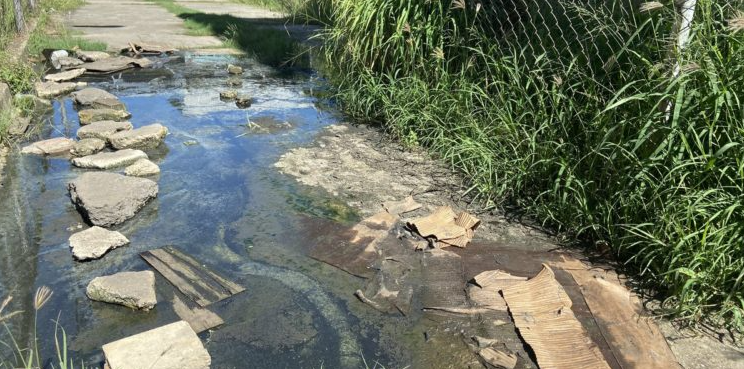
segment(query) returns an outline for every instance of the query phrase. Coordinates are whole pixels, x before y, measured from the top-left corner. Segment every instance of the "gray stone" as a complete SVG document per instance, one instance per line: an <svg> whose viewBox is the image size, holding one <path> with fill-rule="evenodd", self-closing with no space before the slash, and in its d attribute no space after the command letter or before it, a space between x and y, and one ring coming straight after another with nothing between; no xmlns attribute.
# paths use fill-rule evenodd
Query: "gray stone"
<svg viewBox="0 0 744 369"><path fill-rule="evenodd" d="M125 169L125 174L128 176L133 176L142 177L147 176L156 175L160 173L160 168L156 164L151 161L147 159L140 159L133 164L129 166Z"/></svg>
<svg viewBox="0 0 744 369"><path fill-rule="evenodd" d="M22 117L18 116L13 118L9 126L7 131L10 136L20 136L24 134L27 130L29 126L31 121L31 117Z"/></svg>
<svg viewBox="0 0 744 369"><path fill-rule="evenodd" d="M104 90L90 87L76 92L73 95L74 101L77 105L90 108L104 108L120 110L126 110L124 104L114 95Z"/></svg>
<svg viewBox="0 0 744 369"><path fill-rule="evenodd" d="M68 188L72 201L85 218L92 224L104 227L108 227L122 223L131 218L152 199L156 197L158 192L158 186L156 182L145 178L130 177L115 173L103 172L86 172L68 184Z"/></svg>
<svg viewBox="0 0 744 369"><path fill-rule="evenodd" d="M79 121L81 125L86 125L94 122L107 120L110 121L118 121L116 122L124 121L131 118L131 114L124 110L120 110L104 108L102 109L85 109L78 112Z"/></svg>
<svg viewBox="0 0 744 369"><path fill-rule="evenodd" d="M77 136L79 139L90 138L98 138L108 142L110 137L119 132L131 130L133 127L131 123L127 121L118 122L114 121L98 121L85 126L78 129Z"/></svg>
<svg viewBox="0 0 744 369"><path fill-rule="evenodd" d="M82 75L87 71L83 68L77 68L79 69L74 69L63 72L53 74L49 74L44 77L45 81L58 82L62 82L71 80L76 78Z"/></svg>
<svg viewBox="0 0 744 369"><path fill-rule="evenodd" d="M33 116L38 117L44 115L49 112L53 111L53 106L50 100L41 98L34 95L28 94L19 94L15 96L15 106L31 106L33 110L32 113Z"/></svg>
<svg viewBox="0 0 744 369"><path fill-rule="evenodd" d="M11 108L11 93L9 87L6 83L2 82L0 82L0 111L3 111Z"/></svg>
<svg viewBox="0 0 744 369"><path fill-rule="evenodd" d="M235 90L226 90L228 91L224 91L220 92L220 99L223 100L235 100L238 96L238 92Z"/></svg>
<svg viewBox="0 0 744 369"><path fill-rule="evenodd" d="M123 131L110 136L109 142L115 149L136 148L153 148L159 146L163 141L168 132L167 128L161 125L156 123L128 131Z"/></svg>
<svg viewBox="0 0 744 369"><path fill-rule="evenodd" d="M242 67L230 64L229 64L227 68L228 73L236 75L238 74L242 74L243 73L243 69Z"/></svg>
<svg viewBox="0 0 744 369"><path fill-rule="evenodd" d="M140 272L123 272L112 275L94 278L88 285L86 291L87 296L92 300L122 305L134 309L150 310L156 305L155 276L153 271L142 271Z"/></svg>
<svg viewBox="0 0 744 369"><path fill-rule="evenodd" d="M124 150L109 152L104 152L96 154L72 159L72 164L78 167L93 169L109 169L129 165L141 159L147 159L149 156L140 150L126 149Z"/></svg>
<svg viewBox="0 0 744 369"><path fill-rule="evenodd" d="M81 261L96 259L103 257L108 251L128 244L129 240L119 232L107 230L97 226L93 227L71 235L69 239L69 244L75 259Z"/></svg>
<svg viewBox="0 0 744 369"><path fill-rule="evenodd" d="M41 98L51 98L67 94L77 89L77 84L72 82L64 82L60 83L56 82L38 82L34 84L35 91L37 96Z"/></svg>
<svg viewBox="0 0 744 369"><path fill-rule="evenodd" d="M21 153L24 154L49 155L54 155L67 154L75 143L75 141L64 137L55 138L39 141L26 146L22 148Z"/></svg>
<svg viewBox="0 0 744 369"><path fill-rule="evenodd" d="M211 358L208 352L197 335L186 321L179 321L116 341L102 346L106 361L110 369L132 369L151 368L155 362L158 369L210 369Z"/></svg>
<svg viewBox="0 0 744 369"><path fill-rule="evenodd" d="M92 62L112 57L111 55L105 52L101 51L85 51L79 50L74 53L78 59L87 62Z"/></svg>
<svg viewBox="0 0 744 369"><path fill-rule="evenodd" d="M104 149L106 145L106 141L96 138L87 138L76 142L70 152L73 156L85 156L92 155Z"/></svg>
<svg viewBox="0 0 744 369"><path fill-rule="evenodd" d="M238 96L235 101L237 107L242 109L249 108L252 104L252 98L248 96Z"/></svg>
<svg viewBox="0 0 744 369"><path fill-rule="evenodd" d="M57 59L57 60L59 67L63 69L72 68L83 64L83 61L79 59L73 57L67 56L62 56Z"/></svg>

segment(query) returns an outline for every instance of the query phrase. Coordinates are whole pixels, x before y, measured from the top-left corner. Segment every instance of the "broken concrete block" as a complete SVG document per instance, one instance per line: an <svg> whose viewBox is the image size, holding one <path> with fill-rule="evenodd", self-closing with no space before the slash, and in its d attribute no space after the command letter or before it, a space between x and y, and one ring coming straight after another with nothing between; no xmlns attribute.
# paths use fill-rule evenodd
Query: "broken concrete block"
<svg viewBox="0 0 744 369"><path fill-rule="evenodd" d="M153 308L157 302L155 288L155 277L154 272L148 270L140 272L123 272L108 276L97 277L88 284L86 291L87 296L92 300L122 305L134 309L149 310Z"/></svg>
<svg viewBox="0 0 744 369"><path fill-rule="evenodd" d="M129 240L119 232L107 230L98 226L94 226L86 230L70 235L69 242L74 258L81 261L96 259L100 258L105 255L108 251L128 244Z"/></svg>

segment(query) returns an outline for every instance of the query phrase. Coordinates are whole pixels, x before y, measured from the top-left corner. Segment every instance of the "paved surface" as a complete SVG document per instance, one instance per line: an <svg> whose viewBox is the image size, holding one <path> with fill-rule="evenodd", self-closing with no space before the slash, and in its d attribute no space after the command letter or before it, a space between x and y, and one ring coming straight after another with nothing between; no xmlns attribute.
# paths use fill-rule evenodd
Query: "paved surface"
<svg viewBox="0 0 744 369"><path fill-rule="evenodd" d="M188 35L181 19L159 6L147 1L92 0L66 17L65 23L70 29L81 31L84 38L107 43L109 50L116 51L126 47L129 42L136 42L161 45L174 48L185 49L218 48L223 44L216 36L194 36ZM230 14L238 17L254 19L273 19L282 18L281 14L268 11L253 7L218 1L209 2L205 1L193 2L185 1L178 4L207 13L218 14Z"/></svg>

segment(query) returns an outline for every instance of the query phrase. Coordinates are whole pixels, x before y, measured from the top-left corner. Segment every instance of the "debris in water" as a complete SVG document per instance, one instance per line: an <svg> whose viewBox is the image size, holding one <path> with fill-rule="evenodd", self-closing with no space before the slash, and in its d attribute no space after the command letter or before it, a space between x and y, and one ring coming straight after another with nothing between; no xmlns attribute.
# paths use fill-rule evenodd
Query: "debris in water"
<svg viewBox="0 0 744 369"><path fill-rule="evenodd" d="M173 302L173 307L175 312L182 320L186 321L197 334L224 324L223 319L213 312L205 308L197 307L190 307L185 303L176 295L174 295Z"/></svg>
<svg viewBox="0 0 744 369"><path fill-rule="evenodd" d="M382 204L384 209L390 213L399 216L405 213L417 210L423 206L420 203L416 202L412 196L409 196L404 199L399 201L389 201Z"/></svg>
<svg viewBox="0 0 744 369"><path fill-rule="evenodd" d="M141 253L140 256L180 291L202 307L204 307L227 298L233 295L245 291L243 287L218 275L201 264L191 257L180 252L168 246L167 248L152 250Z"/></svg>
<svg viewBox="0 0 744 369"><path fill-rule="evenodd" d="M478 353L481 358L489 364L498 367L503 367L509 369L513 369L517 363L517 359L516 355L491 348L484 348L486 349L481 349Z"/></svg>
<svg viewBox="0 0 744 369"><path fill-rule="evenodd" d="M157 45L129 42L129 46L121 50L121 54L138 55L153 55L172 54L178 50L176 49L158 45Z"/></svg>
<svg viewBox="0 0 744 369"><path fill-rule="evenodd" d="M439 247L454 246L464 248L472 239L475 231L480 224L480 220L465 212L457 214L449 206L444 206L437 209L431 214L425 217L416 219L408 223L409 227L419 233L422 237L427 238L431 237L435 239Z"/></svg>
<svg viewBox="0 0 744 369"><path fill-rule="evenodd" d="M572 304L571 300L557 280L553 272L547 265L543 265L543 270L534 278L503 288L502 293L508 305L513 320L522 337L534 352L539 366L547 368L597 369L609 367L598 347L591 339L571 309Z"/></svg>

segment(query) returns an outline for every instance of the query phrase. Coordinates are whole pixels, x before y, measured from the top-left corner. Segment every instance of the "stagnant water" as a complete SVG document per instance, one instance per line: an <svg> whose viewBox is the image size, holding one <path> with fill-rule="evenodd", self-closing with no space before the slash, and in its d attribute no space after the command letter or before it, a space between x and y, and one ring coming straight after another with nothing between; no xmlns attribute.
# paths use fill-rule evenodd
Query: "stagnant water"
<svg viewBox="0 0 744 369"><path fill-rule="evenodd" d="M313 93L324 85L313 71L296 71L287 77L248 58L186 54L161 62L154 68L90 81L92 85L113 92L128 106L135 127L161 121L170 131L163 146L147 153L161 167L159 196L133 219L115 228L129 238L131 245L114 250L100 260L82 263L72 260L67 237L87 226L71 203L65 185L82 172L64 159L12 154L8 159L0 200L0 296L15 296L11 308L25 311L9 324L20 346L31 344L34 330L33 293L40 285L50 286L54 292L50 302L39 311L37 332L43 357L54 357L55 320L66 332L70 356L92 368L104 362L100 345L178 320L170 305L175 289L158 275L157 283L158 305L150 312L134 311L120 306L90 301L85 295L86 284L96 276L150 269L138 253L171 244L246 287L246 291L209 307L225 320L223 327L200 335L211 355L214 368L321 368L364 367L361 357L372 367L376 361L388 367L402 367L410 363L405 344L399 340L409 334L398 318L381 315L355 302L352 293L360 283L355 277L306 257L307 239L303 234L309 219L325 219L348 224L358 219L354 212L325 193L301 186L272 167L280 155L294 146L308 144L323 127L337 122L342 118ZM79 124L70 98L56 99L53 112L39 137L74 136ZM239 90L254 97L254 105L245 111L219 99L219 92L228 88L227 63L242 65L246 70ZM0 348L8 361L12 350ZM0 339L9 343L7 332Z"/></svg>

